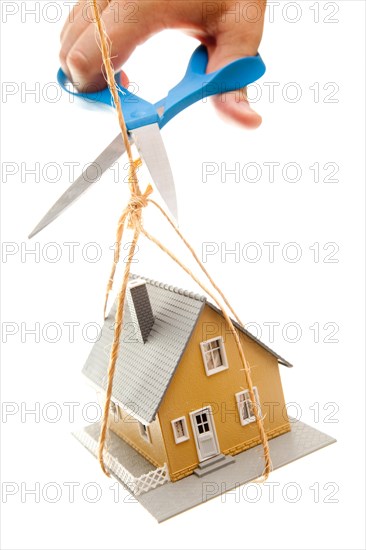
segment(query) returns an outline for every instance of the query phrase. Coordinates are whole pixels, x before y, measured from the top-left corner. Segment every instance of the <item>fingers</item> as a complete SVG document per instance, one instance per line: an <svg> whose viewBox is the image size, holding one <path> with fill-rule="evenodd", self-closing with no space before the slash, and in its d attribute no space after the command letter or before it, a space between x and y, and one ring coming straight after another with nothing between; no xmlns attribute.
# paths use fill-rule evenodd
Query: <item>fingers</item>
<svg viewBox="0 0 366 550"><path fill-rule="evenodd" d="M233 6L229 3L214 4L200 1L153 0L132 2L128 0L97 0L105 28L111 44L111 55L114 67L117 71L129 57L137 45L141 44L153 34L165 28L183 28L201 39L208 47L209 55L208 72L214 71L239 58L256 54L262 36L265 4L265 0L242 0ZM106 84L103 74L103 66L102 57L96 37L92 0L79 0L61 34L62 45L60 55L62 67L79 90L85 91L105 88ZM214 105L222 115L249 128L257 128L261 123L261 117L250 107L245 90L220 95L213 98Z"/></svg>
<svg viewBox="0 0 366 550"><path fill-rule="evenodd" d="M262 119L260 115L250 107L247 97L246 88L243 89L214 96L212 100L219 113L225 118L238 123L249 129L254 129L260 126ZM256 55L257 51L257 42L245 42L241 39L242 44L235 42L228 41L220 44L220 42L214 47L209 49L209 60L207 72L212 72L217 70L229 63L237 59L248 56Z"/></svg>
<svg viewBox="0 0 366 550"><path fill-rule="evenodd" d="M76 18L81 14L86 22L90 22L92 18L92 4L91 0L77 0L68 17L65 22L60 36L61 42L62 42L64 35L73 24ZM101 10L105 8L100 6L103 1L107 5L108 0L97 0Z"/></svg>
<svg viewBox="0 0 366 550"><path fill-rule="evenodd" d="M101 16L112 47L111 56L116 71L126 61L136 47L143 42L154 32L159 29L159 19L150 14L154 2L143 2L138 4L129 2L116 1L110 4L99 0L100 7L105 6ZM103 74L103 66L102 57L96 37L94 23L85 21L80 10L75 16L75 21L64 31L61 53L61 61L64 65L68 75L79 90L102 89L106 84ZM138 11L133 18L130 7L132 5L138 6Z"/></svg>
<svg viewBox="0 0 366 550"><path fill-rule="evenodd" d="M82 9L82 6L85 2L85 0L78 0L78 1L73 7L69 15L64 24L63 28L61 32L60 37L61 43L63 39L63 37L69 25L73 22L75 17L80 9Z"/></svg>
<svg viewBox="0 0 366 550"><path fill-rule="evenodd" d="M88 26L93 25L93 14L92 3L88 0L79 0L75 7L74 7L67 20L61 33L61 45L60 58L62 69L70 76L67 64L67 56L74 44ZM98 0L98 5L101 12L108 6L108 0Z"/></svg>
<svg viewBox="0 0 366 550"><path fill-rule="evenodd" d="M128 88L129 84L129 80L125 72L121 70L119 79L120 78L119 82L116 82L125 88Z"/></svg>
<svg viewBox="0 0 366 550"><path fill-rule="evenodd" d="M248 129L254 129L259 127L262 122L262 117L255 111L251 107L246 95L246 88L238 91L214 96L212 100L219 113L225 118L240 124L244 126Z"/></svg>
<svg viewBox="0 0 366 550"><path fill-rule="evenodd" d="M265 6L265 2L262 0L239 2L241 10L238 11L239 17L235 24L228 24L227 21L218 26L216 33L216 44L208 47L209 59L207 72L212 72L239 58L256 55L262 37ZM236 122L250 129L256 128L261 124L262 120L261 116L252 109L247 98L246 89L236 91L214 96L213 101L216 108L224 117ZM253 7L257 8L255 12L247 11Z"/></svg>
<svg viewBox="0 0 366 550"><path fill-rule="evenodd" d="M263 118L255 111L250 106L247 96L246 88L243 89L217 95L212 98L214 104L219 113L225 118L238 123L249 129L254 129L260 126ZM241 52L236 49L232 52L231 44L228 48L220 48L220 46L216 46L216 52L210 56L210 60L208 66L208 72L212 72L217 70L229 63L237 59L251 55L255 55L258 50L248 48L247 43Z"/></svg>

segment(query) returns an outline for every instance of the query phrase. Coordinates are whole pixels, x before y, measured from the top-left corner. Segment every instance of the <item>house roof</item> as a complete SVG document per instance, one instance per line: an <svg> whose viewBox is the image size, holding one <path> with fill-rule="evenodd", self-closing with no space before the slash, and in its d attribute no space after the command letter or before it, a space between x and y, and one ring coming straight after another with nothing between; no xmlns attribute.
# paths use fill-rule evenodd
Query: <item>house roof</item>
<svg viewBox="0 0 366 550"><path fill-rule="evenodd" d="M146 343L139 342L134 335L134 327L128 306L125 306L124 327L121 337L120 351L117 362L113 386L113 396L115 400L130 411L135 416L148 424L154 420L161 402L193 332L201 312L206 303L216 311L221 312L206 300L204 296L142 277L146 282L155 320ZM115 302L103 326L99 339L94 345L83 369L83 374L101 389L106 390L108 363L114 334ZM257 339L240 325L235 323L236 327L270 353L277 358L278 362L289 367L293 366ZM131 275L131 279L136 279L137 275Z"/></svg>

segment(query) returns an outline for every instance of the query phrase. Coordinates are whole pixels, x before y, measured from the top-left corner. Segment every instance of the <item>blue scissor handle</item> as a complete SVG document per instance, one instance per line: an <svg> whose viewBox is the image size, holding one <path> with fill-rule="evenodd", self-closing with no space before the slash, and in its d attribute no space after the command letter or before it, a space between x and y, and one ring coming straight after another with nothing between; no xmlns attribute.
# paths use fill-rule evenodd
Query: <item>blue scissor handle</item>
<svg viewBox="0 0 366 550"><path fill-rule="evenodd" d="M163 115L161 116L160 127L164 126L171 119L180 112L197 101L209 96L231 91L237 90L259 79L264 73L266 69L265 65L259 54L253 57L242 58L234 61L222 68L212 73L206 74L208 58L208 53L205 46L201 45L194 52L189 62L186 74L180 83L177 84L168 94L166 98L154 106L159 107L164 107Z"/></svg>
<svg viewBox="0 0 366 550"><path fill-rule="evenodd" d="M119 90L119 96L121 101L123 112L128 130L154 123L159 121L159 116L154 105L131 93L125 88L118 84ZM108 87L100 91L83 93L73 91L72 86L62 69L59 69L57 76L58 82L62 88L70 94L88 101L103 103L109 106L113 106L113 99L110 91ZM116 82L119 82L119 72L116 76Z"/></svg>
<svg viewBox="0 0 366 550"><path fill-rule="evenodd" d="M194 52L189 62L186 73L182 81L169 92L167 97L154 105L133 94L119 85L119 94L126 123L128 130L157 122L161 128L180 112L197 101L212 95L236 90L248 85L262 76L265 71L265 66L259 54L252 57L241 58L212 73L206 74L208 58L207 48L201 44ZM57 76L59 84L67 92L84 99L100 102L109 105L113 105L112 97L109 89L90 93L78 93L71 90L69 81L61 68ZM163 114L159 116L157 109L163 108ZM115 75L118 83L120 75Z"/></svg>

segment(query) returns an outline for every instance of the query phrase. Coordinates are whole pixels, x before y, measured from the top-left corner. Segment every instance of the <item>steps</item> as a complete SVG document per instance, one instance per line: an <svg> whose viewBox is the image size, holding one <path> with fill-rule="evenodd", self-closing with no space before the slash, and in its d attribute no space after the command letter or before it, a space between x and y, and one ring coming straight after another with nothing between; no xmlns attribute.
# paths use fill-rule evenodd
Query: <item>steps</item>
<svg viewBox="0 0 366 550"><path fill-rule="evenodd" d="M209 459L202 462L197 467L193 472L197 477L202 477L222 468L226 466L235 462L235 458L230 455L219 454Z"/></svg>

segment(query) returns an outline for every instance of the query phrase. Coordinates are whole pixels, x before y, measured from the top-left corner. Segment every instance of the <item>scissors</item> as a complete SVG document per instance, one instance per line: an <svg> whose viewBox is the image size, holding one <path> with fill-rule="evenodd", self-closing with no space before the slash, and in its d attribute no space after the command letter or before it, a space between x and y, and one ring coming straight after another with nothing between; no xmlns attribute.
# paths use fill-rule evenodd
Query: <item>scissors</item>
<svg viewBox="0 0 366 550"><path fill-rule="evenodd" d="M148 102L119 85L119 95L130 141L135 144L140 155L149 170L152 180L175 220L178 219L177 200L172 172L160 131L172 118L194 103L209 96L236 90L248 85L261 77L265 71L265 65L260 55L238 59L214 72L206 74L208 54L205 45L200 45L193 53L184 77L175 87L171 89L166 97L154 104ZM30 239L52 222L68 207L72 204L96 182L106 170L112 166L125 151L122 136L120 133L98 157L93 164L97 166L99 178L91 179L86 169L55 203L30 234ZM59 69L57 78L60 85L65 91L82 99L113 106L113 100L109 88L93 93L79 93L72 90L71 85L63 71ZM116 76L116 82L120 82L120 72Z"/></svg>

